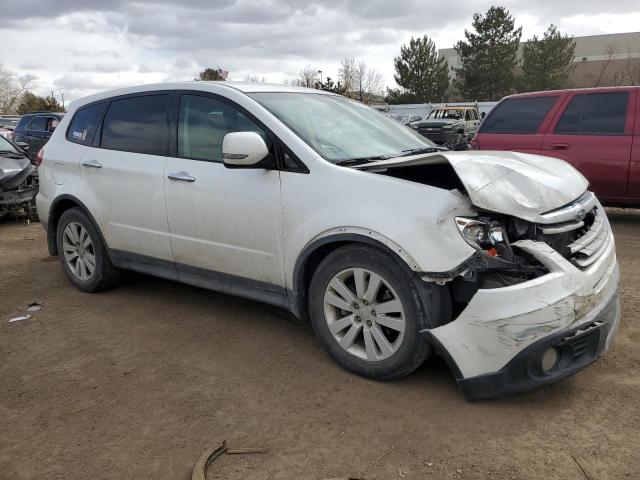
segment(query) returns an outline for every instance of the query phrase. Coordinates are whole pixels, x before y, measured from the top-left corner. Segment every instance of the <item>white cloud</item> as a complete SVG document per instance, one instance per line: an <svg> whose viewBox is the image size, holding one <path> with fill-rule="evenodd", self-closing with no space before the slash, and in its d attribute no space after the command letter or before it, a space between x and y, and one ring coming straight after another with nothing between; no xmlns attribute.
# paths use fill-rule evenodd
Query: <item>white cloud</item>
<svg viewBox="0 0 640 480"><path fill-rule="evenodd" d="M276 0L198 0L179 4L172 0L60 0L56 2L24 0L5 5L0 20L0 38L4 39L0 53L0 63L20 74L30 73L38 77L38 89L42 94L62 88L68 100L101 90L134 84L171 80L189 80L204 67L222 67L231 72L231 78L239 80L250 74L276 82L295 75L303 66L310 64L335 79L341 57L350 56L366 59L369 65L380 70L389 86L393 86L393 58L411 37L428 34L439 48L448 48L463 37L464 28L470 28L473 13L486 11L493 1L459 0L455 3L408 0L393 2L386 0L328 0L324 1ZM518 25L523 25L523 38L542 33L550 23L556 23L565 34L580 35L634 31L640 23L640 4L635 0L582 0L578 15L573 2L514 0L507 4Z"/></svg>

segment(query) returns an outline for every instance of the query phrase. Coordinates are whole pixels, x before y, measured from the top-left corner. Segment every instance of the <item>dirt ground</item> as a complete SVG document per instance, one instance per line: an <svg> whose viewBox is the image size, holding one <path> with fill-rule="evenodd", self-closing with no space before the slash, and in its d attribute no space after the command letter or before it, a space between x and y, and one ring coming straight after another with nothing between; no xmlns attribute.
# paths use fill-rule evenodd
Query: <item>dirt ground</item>
<svg viewBox="0 0 640 480"><path fill-rule="evenodd" d="M349 375L330 360L306 326L293 323L285 313L261 304L132 273L120 288L100 294L84 294L70 286L57 260L47 256L43 229L11 219L0 221L0 479L190 479L192 466L204 450L224 439L232 447L267 447L268 454L223 456L211 466L208 479L327 479L331 477L373 479L476 479L640 479L640 215L640 211L610 211L622 270L622 323L612 351L579 375L536 391L498 400L474 403L465 401L443 361L433 356L418 372L398 382L380 383ZM44 305L27 320L8 323L34 300Z"/></svg>

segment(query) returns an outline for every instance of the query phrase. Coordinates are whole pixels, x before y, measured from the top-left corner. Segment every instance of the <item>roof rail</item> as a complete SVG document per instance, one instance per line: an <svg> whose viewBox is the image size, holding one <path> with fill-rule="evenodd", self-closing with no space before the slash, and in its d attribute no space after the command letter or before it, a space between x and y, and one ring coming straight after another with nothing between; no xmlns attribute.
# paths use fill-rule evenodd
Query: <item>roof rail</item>
<svg viewBox="0 0 640 480"><path fill-rule="evenodd" d="M44 111L36 111L32 112L28 112L22 115L42 114L64 115L64 112L60 112Z"/></svg>

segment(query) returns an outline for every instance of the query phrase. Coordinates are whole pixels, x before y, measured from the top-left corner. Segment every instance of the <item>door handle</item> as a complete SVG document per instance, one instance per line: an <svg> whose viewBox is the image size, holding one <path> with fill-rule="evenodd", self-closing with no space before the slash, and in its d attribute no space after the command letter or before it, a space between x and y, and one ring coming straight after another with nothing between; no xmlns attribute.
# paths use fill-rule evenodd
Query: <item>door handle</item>
<svg viewBox="0 0 640 480"><path fill-rule="evenodd" d="M91 160L87 161L83 161L81 164L85 167L101 169L103 165L95 160Z"/></svg>
<svg viewBox="0 0 640 480"><path fill-rule="evenodd" d="M173 173L169 173L167 176L169 179L174 181L178 181L191 182L189 183L195 182L195 178L191 176L186 172L182 171L182 172Z"/></svg>
<svg viewBox="0 0 640 480"><path fill-rule="evenodd" d="M551 145L551 149L554 150L567 150L569 149L569 145L565 143L555 143Z"/></svg>

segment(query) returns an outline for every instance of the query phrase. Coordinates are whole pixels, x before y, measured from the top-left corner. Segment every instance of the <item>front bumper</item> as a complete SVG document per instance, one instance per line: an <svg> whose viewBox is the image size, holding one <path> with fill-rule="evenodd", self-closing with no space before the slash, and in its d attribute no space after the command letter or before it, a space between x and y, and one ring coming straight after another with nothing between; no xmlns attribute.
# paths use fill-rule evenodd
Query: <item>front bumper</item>
<svg viewBox="0 0 640 480"><path fill-rule="evenodd" d="M533 255L550 269L550 273L536 279L507 287L487 290L479 290L465 309L453 322L425 332L441 355L447 359L456 374L459 386L469 399L489 398L522 391L551 383L573 374L594 361L609 348L618 326L620 315L618 303L619 269L616 259L614 242L612 238L606 252L593 264L585 269L579 269L544 243L525 241L513 244ZM542 357L549 348L555 348L559 358L554 367L544 372L542 366Z"/></svg>
<svg viewBox="0 0 640 480"><path fill-rule="evenodd" d="M21 205L32 201L36 196L38 192L38 187L30 187L26 188L18 189L0 192L0 206L12 206Z"/></svg>

